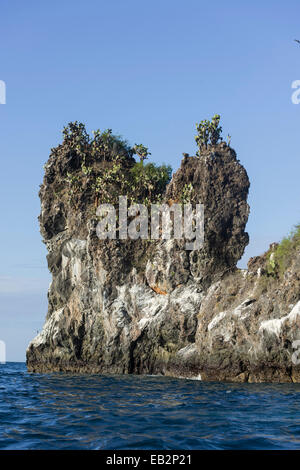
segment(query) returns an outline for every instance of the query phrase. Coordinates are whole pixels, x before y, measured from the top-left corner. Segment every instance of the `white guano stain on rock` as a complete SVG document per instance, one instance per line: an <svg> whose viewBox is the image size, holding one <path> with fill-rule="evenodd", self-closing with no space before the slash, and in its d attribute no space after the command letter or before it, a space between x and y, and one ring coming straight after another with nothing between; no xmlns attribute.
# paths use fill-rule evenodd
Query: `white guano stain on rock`
<svg viewBox="0 0 300 470"><path fill-rule="evenodd" d="M64 279L70 278L73 286L75 286L81 277L82 271L82 262L83 256L86 250L87 243L85 240L73 239L70 240L64 245L62 253L62 273Z"/></svg>
<svg viewBox="0 0 300 470"><path fill-rule="evenodd" d="M300 301L298 301L298 302L293 308L289 314L279 319L275 319L263 321L260 326L259 328L259 332L261 333L266 332L270 334L273 334L279 337L283 326L285 323L290 322L288 323L294 322L298 319L298 315L300 315Z"/></svg>
<svg viewBox="0 0 300 470"><path fill-rule="evenodd" d="M149 322L150 320L150 318L143 317L138 323L138 326L142 331Z"/></svg>
<svg viewBox="0 0 300 470"><path fill-rule="evenodd" d="M252 303L252 299L248 298L244 301L233 310L232 314L235 316L241 318L239 319L243 319L247 317L249 312L246 310Z"/></svg>
<svg viewBox="0 0 300 470"><path fill-rule="evenodd" d="M216 315L213 319L208 325L208 331L210 331L212 329L226 316L227 312L220 312L220 313Z"/></svg>
<svg viewBox="0 0 300 470"><path fill-rule="evenodd" d="M179 287L174 290L170 295L170 302L178 305L181 311L187 313L196 313L200 307L203 295L196 286L188 286L186 287Z"/></svg>
<svg viewBox="0 0 300 470"><path fill-rule="evenodd" d="M129 290L129 293L131 298L131 302L135 305L142 318L145 317L153 317L165 308L168 304L168 295L159 295L155 293L148 287L141 285L134 284Z"/></svg>
<svg viewBox="0 0 300 470"><path fill-rule="evenodd" d="M177 356L186 358L187 357L194 353L196 350L196 344L194 343L192 343L179 350L176 355Z"/></svg>
<svg viewBox="0 0 300 470"><path fill-rule="evenodd" d="M28 349L32 346L37 347L43 344L46 344L50 337L54 340L55 340L60 331L59 325L59 321L64 312L64 308L62 308L52 313L51 317L47 320L43 327L42 331L32 340L28 347Z"/></svg>

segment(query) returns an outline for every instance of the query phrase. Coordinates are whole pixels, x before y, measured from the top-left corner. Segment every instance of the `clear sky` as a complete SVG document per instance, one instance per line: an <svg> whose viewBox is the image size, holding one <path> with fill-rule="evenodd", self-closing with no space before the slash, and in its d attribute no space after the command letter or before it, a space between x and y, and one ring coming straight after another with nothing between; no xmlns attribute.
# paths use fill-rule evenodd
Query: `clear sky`
<svg viewBox="0 0 300 470"><path fill-rule="evenodd" d="M248 172L251 182L249 200L251 212L247 228L251 241L239 266L245 267L248 257L264 252L272 241L279 241L299 220L300 170L299 120L300 106L292 103L292 82L300 78L300 45L293 40L300 37L300 1L254 0L250 1L154 0L150 2L133 0L53 0L46 2L34 0L3 0L0 7L1 23L0 80L5 81L7 89L6 104L0 104L0 152L1 160L0 183L1 226L0 239L1 253L0 276L0 339L6 341L8 361L24 361L27 344L42 326L47 311L47 290L50 280L46 264L46 252L38 229L39 200L37 195L50 149L60 143L62 127L70 121L78 120L85 123L88 130L109 128L128 139L132 144L141 142L150 147L153 161L169 163L176 169L180 164L182 152L195 153L195 123L220 113L225 136L229 133L232 137L231 143Z"/></svg>

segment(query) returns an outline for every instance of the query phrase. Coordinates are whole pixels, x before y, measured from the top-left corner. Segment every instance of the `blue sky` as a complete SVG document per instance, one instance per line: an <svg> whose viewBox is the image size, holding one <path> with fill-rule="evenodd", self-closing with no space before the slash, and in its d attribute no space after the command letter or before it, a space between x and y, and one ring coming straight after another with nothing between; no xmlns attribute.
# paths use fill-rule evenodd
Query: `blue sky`
<svg viewBox="0 0 300 470"><path fill-rule="evenodd" d="M169 0L146 2L133 0L37 1L12 1L1 2L0 59L0 79L5 81L7 89L7 103L0 106L0 152L1 160L0 183L1 228L0 237L1 254L0 275L0 339L6 341L8 361L25 361L25 350L29 341L42 326L47 310L47 290L50 280L46 264L46 250L41 241L37 219L39 212L38 190L50 148L60 143L62 127L71 120L84 121L88 130L110 128L133 143L142 142L149 147L154 161L170 163L175 170L180 164L182 152L195 153L195 123L220 113L225 136L230 133L234 147L251 180L249 200L251 212L247 228L250 235L250 244L240 264L244 268L249 257L264 252L271 242L280 240L299 220L300 172L299 119L300 106L291 103L292 82L300 78L300 47L293 40L300 37L299 1L233 1Z"/></svg>

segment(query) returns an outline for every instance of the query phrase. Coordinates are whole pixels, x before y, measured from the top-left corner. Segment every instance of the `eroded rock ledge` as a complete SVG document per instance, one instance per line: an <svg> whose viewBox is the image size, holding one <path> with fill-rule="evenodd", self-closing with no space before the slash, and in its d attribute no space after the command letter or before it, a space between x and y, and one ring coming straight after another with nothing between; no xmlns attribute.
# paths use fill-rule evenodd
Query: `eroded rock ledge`
<svg viewBox="0 0 300 470"><path fill-rule="evenodd" d="M191 203L202 202L205 208L205 240L203 248L197 251L186 251L181 241L123 241L119 240L101 241L96 236L95 205L103 201L95 199L93 182L103 170L115 168L115 156L121 153L117 148L100 148L91 156L90 148L85 149L84 159L85 169L82 173L82 150L66 142L53 150L45 169L45 176L40 192L41 204L40 227L48 252L48 265L52 275L52 282L48 291L49 307L44 329L30 344L27 351L27 366L29 371L38 372L61 371L101 373L160 374L209 380L246 381L300 381L300 367L292 362L293 341L300 339L300 256L298 251L282 276L277 279L266 275L267 255L251 259L247 270L236 269L236 263L241 257L248 242L248 235L245 231L249 210L247 199L249 184L247 173L236 157L234 150L224 143L209 147L201 158L185 156L161 196L165 202L182 200L182 195L189 187ZM118 174L126 175L134 163L132 156L123 154L118 160ZM111 183L112 192L117 188Z"/></svg>

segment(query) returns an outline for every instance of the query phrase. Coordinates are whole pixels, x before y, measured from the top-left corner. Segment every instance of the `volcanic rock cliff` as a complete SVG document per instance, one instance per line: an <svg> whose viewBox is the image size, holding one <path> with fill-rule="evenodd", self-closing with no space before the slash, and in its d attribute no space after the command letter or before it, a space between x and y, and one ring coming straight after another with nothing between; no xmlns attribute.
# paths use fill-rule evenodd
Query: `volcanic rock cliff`
<svg viewBox="0 0 300 470"><path fill-rule="evenodd" d="M250 260L248 270L236 269L236 263L241 257L248 242L248 235L245 231L249 210L247 199L249 184L247 173L237 159L235 151L224 143L209 146L200 157L185 156L168 184L167 170L162 168L159 179L154 171L150 185L134 183L131 178L136 170L136 163L129 148L120 140L97 134L92 143L81 128L78 134L66 130L63 144L53 149L45 168L44 180L40 190L41 206L40 227L48 252L48 265L53 278L48 293L49 306L46 321L42 331L30 344L27 351L27 368L34 372L59 371L113 373L159 374L200 378L204 380L255 381L300 381L300 369L293 357L295 341L300 339L300 256L298 248L281 276L270 272L270 257L277 246L272 246L267 254ZM170 206L175 202L203 203L204 207L204 245L198 250L186 250L183 240L99 240L96 231L97 223L96 208L102 202L116 202L118 195L126 195L133 201L145 202L151 195Z"/></svg>

